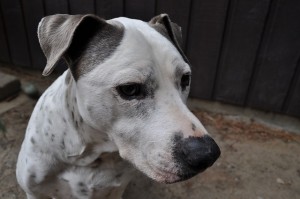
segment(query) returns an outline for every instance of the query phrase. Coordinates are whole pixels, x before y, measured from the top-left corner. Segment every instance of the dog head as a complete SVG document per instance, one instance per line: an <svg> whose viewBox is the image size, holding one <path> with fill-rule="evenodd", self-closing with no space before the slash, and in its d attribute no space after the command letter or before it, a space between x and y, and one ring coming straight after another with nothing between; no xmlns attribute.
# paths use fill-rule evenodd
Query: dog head
<svg viewBox="0 0 300 199"><path fill-rule="evenodd" d="M106 132L119 149L120 156L133 164L138 169L156 181L171 183L187 179L206 169L214 163L220 154L220 149L197 118L189 111L185 104L190 90L191 68L181 48L181 34L180 27L170 21L168 15L163 14L153 18L149 23L126 18L118 18L106 21L93 15L55 15L43 18L39 25L38 33L41 46L47 58L47 64L43 74L49 75L60 58L64 58L68 65L76 84L76 94L79 111L85 122L100 132Z"/></svg>

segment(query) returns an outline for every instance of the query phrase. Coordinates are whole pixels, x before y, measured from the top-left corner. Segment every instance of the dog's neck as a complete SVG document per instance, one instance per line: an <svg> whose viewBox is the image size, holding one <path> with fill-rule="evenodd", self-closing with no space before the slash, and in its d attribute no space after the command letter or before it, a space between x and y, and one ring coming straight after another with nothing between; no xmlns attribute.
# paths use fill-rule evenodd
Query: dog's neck
<svg viewBox="0 0 300 199"><path fill-rule="evenodd" d="M78 104L76 94L76 83L69 71L66 71L64 75L65 81L66 89L64 93L65 96L62 97L63 103L62 103L66 110L65 114L66 114L65 118L69 118L67 121L67 125L70 126L73 136L77 136L81 143L80 146L74 154L69 154L68 157L70 160L78 162L78 164L84 166L89 164L96 160L103 153L107 153L119 151L113 141L109 139L108 135L104 132L102 132L94 128L86 122L85 122L80 113L78 108Z"/></svg>

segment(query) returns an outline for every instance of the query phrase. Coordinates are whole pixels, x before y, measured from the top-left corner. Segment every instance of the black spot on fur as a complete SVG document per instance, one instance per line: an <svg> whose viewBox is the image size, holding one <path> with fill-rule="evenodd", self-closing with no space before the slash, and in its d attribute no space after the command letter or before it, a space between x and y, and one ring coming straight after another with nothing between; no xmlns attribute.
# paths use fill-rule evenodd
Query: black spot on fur
<svg viewBox="0 0 300 199"><path fill-rule="evenodd" d="M192 130L195 131L196 129L196 127L194 123L190 124L192 125Z"/></svg>
<svg viewBox="0 0 300 199"><path fill-rule="evenodd" d="M92 110L92 106L87 106L88 113L89 111L91 114Z"/></svg>
<svg viewBox="0 0 300 199"><path fill-rule="evenodd" d="M35 139L32 137L31 136L30 140L32 144L35 144Z"/></svg>
<svg viewBox="0 0 300 199"><path fill-rule="evenodd" d="M61 142L60 148L62 149L65 149L65 143L63 139Z"/></svg>
<svg viewBox="0 0 300 199"><path fill-rule="evenodd" d="M30 177L31 178L36 178L36 175L35 174L31 174Z"/></svg>
<svg viewBox="0 0 300 199"><path fill-rule="evenodd" d="M80 189L80 191L81 195L86 196L88 196L88 190L84 188L82 189Z"/></svg>
<svg viewBox="0 0 300 199"><path fill-rule="evenodd" d="M63 117L62 119L64 123L67 123L66 119Z"/></svg>
<svg viewBox="0 0 300 199"><path fill-rule="evenodd" d="M48 122L51 126L52 124L52 122L50 118L48 118Z"/></svg>
<svg viewBox="0 0 300 199"><path fill-rule="evenodd" d="M78 185L79 187L83 187L84 185L84 183L83 182L79 182Z"/></svg>
<svg viewBox="0 0 300 199"><path fill-rule="evenodd" d="M74 111L72 110L71 112L73 122L75 120L74 117Z"/></svg>
<svg viewBox="0 0 300 199"><path fill-rule="evenodd" d="M154 94L156 90L157 90L159 86L158 86L157 82L154 77L153 72L151 72L147 79L145 83L146 85L146 95L148 96L152 99L154 99Z"/></svg>

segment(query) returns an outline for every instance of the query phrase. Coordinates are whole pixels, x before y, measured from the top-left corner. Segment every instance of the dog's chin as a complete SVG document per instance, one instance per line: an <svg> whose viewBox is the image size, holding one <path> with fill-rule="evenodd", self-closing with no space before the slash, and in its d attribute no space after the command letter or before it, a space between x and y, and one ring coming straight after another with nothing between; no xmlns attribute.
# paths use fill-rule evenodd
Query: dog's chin
<svg viewBox="0 0 300 199"><path fill-rule="evenodd" d="M146 170L139 170L141 171L147 176L151 179L157 182L162 183L169 184L174 183L180 181L180 176L178 175L176 170L171 171L164 169L159 168L148 164L147 166L148 166Z"/></svg>
<svg viewBox="0 0 300 199"><path fill-rule="evenodd" d="M186 172L172 173L169 172L165 173L161 173L161 172L152 177L150 175L149 177L156 181L160 183L170 184L187 180L195 176L200 173L201 173L206 169L201 170L196 172L190 172L192 171Z"/></svg>
<svg viewBox="0 0 300 199"><path fill-rule="evenodd" d="M161 183L170 184L175 183L181 181L180 176L176 175L177 174L173 174L167 173L169 174L161 175L163 174L156 175L152 177L148 176L151 178L155 181Z"/></svg>
<svg viewBox="0 0 300 199"><path fill-rule="evenodd" d="M205 171L196 171L198 172L190 171L186 172L181 171L175 172L167 171L163 171L159 169L154 169L149 173L151 174L147 173L145 174L153 180L157 182L166 184L170 184L178 182L187 180L193 177L199 173Z"/></svg>

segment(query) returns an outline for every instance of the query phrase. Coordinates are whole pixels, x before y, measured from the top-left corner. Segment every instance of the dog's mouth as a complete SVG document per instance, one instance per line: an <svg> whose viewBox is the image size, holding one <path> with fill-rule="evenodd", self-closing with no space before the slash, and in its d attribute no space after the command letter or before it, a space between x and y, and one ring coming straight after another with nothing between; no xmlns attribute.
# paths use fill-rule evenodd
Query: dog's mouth
<svg viewBox="0 0 300 199"><path fill-rule="evenodd" d="M154 166L150 164L148 164L151 170L150 175L148 174L149 177L156 181L160 183L170 184L186 180L193 177L199 173L203 172L205 169L199 171L187 170L183 170L178 167L169 168L169 169L158 167L160 166Z"/></svg>
<svg viewBox="0 0 300 199"><path fill-rule="evenodd" d="M181 181L180 176L176 173L178 172L168 171L164 169L161 169L157 167L151 167L153 174L154 175L150 176L152 179L158 182L163 183L169 184L174 183L180 181Z"/></svg>
<svg viewBox="0 0 300 199"><path fill-rule="evenodd" d="M157 168L151 168L154 174L155 175L150 175L149 177L156 181L161 183L170 184L187 180L204 171L206 170L204 169L199 171L199 169L197 172L195 171L182 172L176 171L178 172L169 171L162 169L155 167Z"/></svg>

